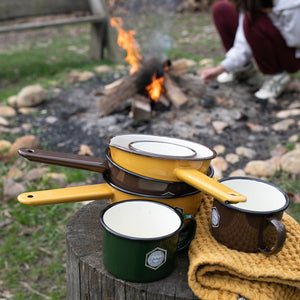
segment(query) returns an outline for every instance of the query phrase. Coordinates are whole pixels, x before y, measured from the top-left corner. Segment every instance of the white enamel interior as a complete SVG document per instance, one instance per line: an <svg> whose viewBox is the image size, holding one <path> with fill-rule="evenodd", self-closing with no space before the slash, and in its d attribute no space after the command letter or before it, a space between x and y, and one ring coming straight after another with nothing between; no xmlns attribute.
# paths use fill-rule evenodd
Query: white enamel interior
<svg viewBox="0 0 300 300"><path fill-rule="evenodd" d="M123 135L119 135L111 138L109 145L113 146L127 150L130 150L129 145L133 143L142 141L149 142L155 142L152 147L158 147L154 145L155 144L159 143L164 143L175 144L182 147L189 148L189 151L193 150L196 154L193 157L193 159L200 159L211 158L215 156L215 153L209 148L201 144L181 139L174 138L162 136L149 135L137 134L125 134ZM153 150L148 148L151 145L147 145L147 152L153 152ZM167 153L168 146L164 152L165 155L170 155L170 153ZM180 154L176 153L176 156L180 156Z"/></svg>
<svg viewBox="0 0 300 300"><path fill-rule="evenodd" d="M237 207L241 209L247 210L255 212L268 212L278 210L285 206L287 200L286 199L284 194L278 189L270 184L254 180L244 179L231 179L226 181L222 181L221 183L238 192L247 197L247 202L240 202L236 204L232 204L232 206Z"/></svg>
<svg viewBox="0 0 300 300"><path fill-rule="evenodd" d="M140 142L135 142L131 143L131 147L135 150L146 152L150 154L160 155L165 156L189 157L193 157L197 153L191 149L187 147L175 144L162 142L150 141L138 141Z"/></svg>
<svg viewBox="0 0 300 300"><path fill-rule="evenodd" d="M168 207L155 202L135 201L124 202L120 202L110 208L104 213L103 220L106 225L112 230L123 235L136 238L156 238L165 236L173 233L179 229L181 225L181 219L175 211Z"/></svg>

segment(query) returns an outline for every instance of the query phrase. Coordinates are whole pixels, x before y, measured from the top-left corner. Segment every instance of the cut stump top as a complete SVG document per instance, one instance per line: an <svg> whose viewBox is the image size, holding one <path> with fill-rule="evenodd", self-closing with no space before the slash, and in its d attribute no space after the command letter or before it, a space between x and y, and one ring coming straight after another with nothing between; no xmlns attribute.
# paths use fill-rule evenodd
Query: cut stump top
<svg viewBox="0 0 300 300"><path fill-rule="evenodd" d="M174 271L168 277L154 282L146 283L135 283L116 278L105 269L102 259L102 228L99 221L100 212L109 204L109 200L98 200L90 203L79 209L71 218L66 229L67 257L67 299L71 300L82 299L111 299L120 300L145 299L149 300L154 299L198 299L193 293L190 288L187 281L188 265L188 257L187 250L178 253L176 258Z"/></svg>

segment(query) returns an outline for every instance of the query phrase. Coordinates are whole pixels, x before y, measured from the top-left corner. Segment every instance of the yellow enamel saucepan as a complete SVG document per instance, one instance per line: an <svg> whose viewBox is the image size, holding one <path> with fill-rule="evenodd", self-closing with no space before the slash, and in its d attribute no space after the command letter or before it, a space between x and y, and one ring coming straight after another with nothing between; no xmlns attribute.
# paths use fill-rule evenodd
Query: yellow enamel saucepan
<svg viewBox="0 0 300 300"><path fill-rule="evenodd" d="M187 183L197 189L206 193L223 202L234 203L246 201L246 197L211 178L206 175L208 169L211 161L217 154L214 150L197 143L180 139L161 136L136 134L125 134L112 137L109 141L109 148L112 161L123 168L140 175L161 180L180 181Z"/></svg>
<svg viewBox="0 0 300 300"><path fill-rule="evenodd" d="M155 179L136 174L128 171L114 163L111 159L108 150L105 158L98 158L94 157L49 151L40 149L28 148L22 148L18 150L19 155L28 159L29 160L43 163L52 164L81 169L105 173L111 183L123 189L140 194L165 197L165 196L172 197L179 196L190 193L197 190L195 188L183 182L178 181L174 182ZM207 176L212 177L213 175L213 168L209 167Z"/></svg>
<svg viewBox="0 0 300 300"><path fill-rule="evenodd" d="M204 193L197 191L178 197L167 198L159 197L150 197L149 195L139 194L122 189L116 186L107 180L107 183L82 186L56 189L23 193L18 196L18 201L24 204L34 206L47 205L52 204L65 203L94 200L109 199L111 203L133 199L145 199L160 202L175 207L181 208L184 214L185 213L194 215L197 211ZM104 178L106 177L104 173Z"/></svg>

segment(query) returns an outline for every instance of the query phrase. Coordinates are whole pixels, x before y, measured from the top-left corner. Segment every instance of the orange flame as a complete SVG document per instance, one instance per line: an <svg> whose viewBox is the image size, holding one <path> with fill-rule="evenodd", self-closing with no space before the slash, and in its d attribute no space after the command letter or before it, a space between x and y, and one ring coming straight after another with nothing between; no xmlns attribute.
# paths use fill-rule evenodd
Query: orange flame
<svg viewBox="0 0 300 300"><path fill-rule="evenodd" d="M125 31L123 28L123 23L122 19L118 17L115 17L110 19L111 26L117 29L118 33L117 44L122 48L127 51L127 55L125 59L132 67L130 70L130 75L137 71L142 60L140 53L140 49L138 44L134 38L135 30ZM163 87L164 77L157 78L155 73L152 78L152 83L147 86L146 90L152 100L157 101L159 98L161 93L165 92ZM167 64L164 68L167 69Z"/></svg>
<svg viewBox="0 0 300 300"><path fill-rule="evenodd" d="M156 78L156 74L154 74L152 78L152 83L147 86L146 89L148 93L152 100L156 101L155 102L159 99L160 95L160 94L164 92L163 84L164 80L164 77Z"/></svg>
<svg viewBox="0 0 300 300"><path fill-rule="evenodd" d="M165 92L164 85L163 87L164 81L164 77L156 78L157 74L155 73L152 78L152 83L147 86L146 89L151 99L157 102L161 94ZM164 68L164 72L168 70L168 65L166 61Z"/></svg>
<svg viewBox="0 0 300 300"><path fill-rule="evenodd" d="M118 35L117 42L120 47L127 51L127 55L125 59L132 67L130 71L130 75L137 71L139 67L139 63L141 62L142 58L140 54L140 50L139 46L133 36L136 32L134 30L126 31L123 28L123 22L121 18L115 17L116 18L111 18L110 23L111 21L111 26L116 28L118 32Z"/></svg>

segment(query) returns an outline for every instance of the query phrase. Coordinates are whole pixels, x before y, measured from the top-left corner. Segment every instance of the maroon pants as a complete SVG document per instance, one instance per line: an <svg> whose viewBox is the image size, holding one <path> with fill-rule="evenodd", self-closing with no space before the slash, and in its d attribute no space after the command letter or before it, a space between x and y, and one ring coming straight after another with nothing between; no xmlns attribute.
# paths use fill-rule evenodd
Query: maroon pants
<svg viewBox="0 0 300 300"><path fill-rule="evenodd" d="M250 47L254 58L260 71L265 74L275 74L285 70L289 73L294 73L300 70L300 59L295 58L295 48L288 47L280 32L278 30L273 24L268 16L264 14L260 15L253 25L251 22L251 17L249 13L246 13L243 25L245 36ZM238 13L232 3L226 0L222 0L214 3L212 7L212 14L214 22L221 39L226 52L232 47L238 25Z"/></svg>

